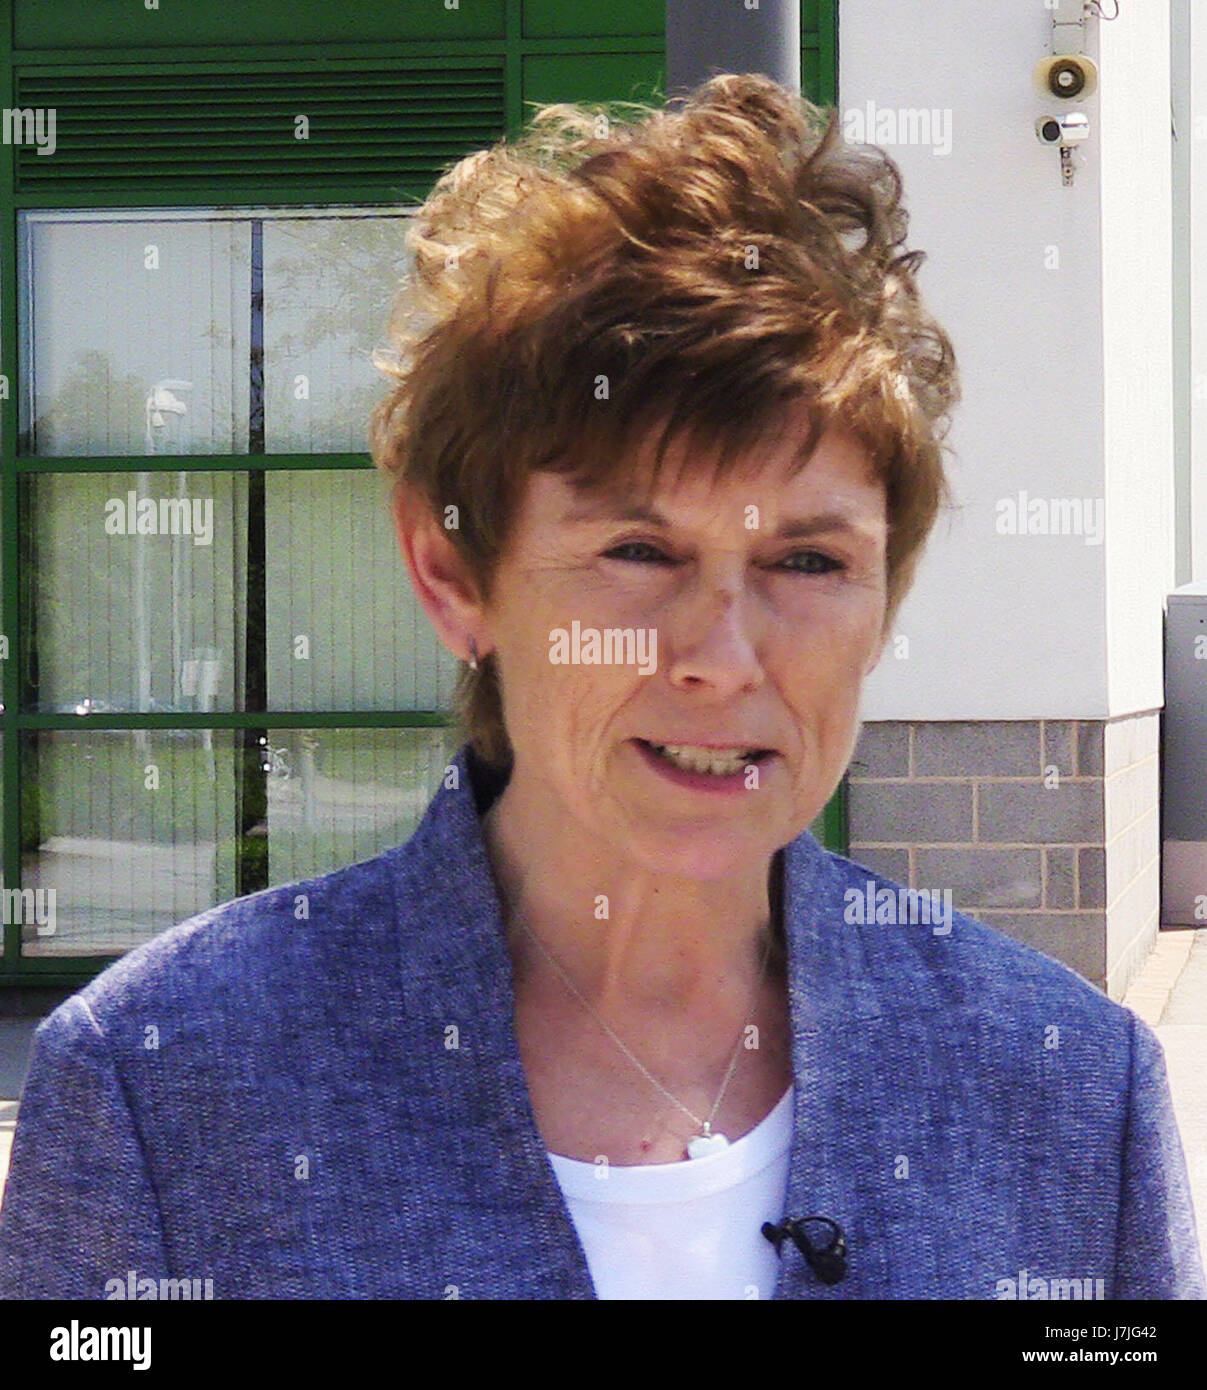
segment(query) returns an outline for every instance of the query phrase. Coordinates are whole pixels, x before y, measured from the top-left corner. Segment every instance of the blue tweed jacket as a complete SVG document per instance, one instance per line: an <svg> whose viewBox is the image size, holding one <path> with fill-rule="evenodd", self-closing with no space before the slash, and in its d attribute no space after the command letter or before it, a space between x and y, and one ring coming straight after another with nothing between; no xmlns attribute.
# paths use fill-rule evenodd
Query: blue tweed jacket
<svg viewBox="0 0 1207 1390"><path fill-rule="evenodd" d="M441 789L409 842L362 864L234 901L191 918L126 955L53 1012L37 1029L0 1220L0 1297L109 1297L193 1287L217 1298L593 1298L586 1260L534 1121L513 1028L511 970L478 816L499 789L465 748L455 760L460 789ZM786 1215L826 1214L843 1225L850 1250L846 1278L823 1285L791 1241L783 1242L776 1299L1069 1297L1186 1299L1207 1297L1181 1147L1159 1044L1148 1026L1062 965L957 912L947 933L925 926L845 923L846 890L865 892L869 871L823 849L805 832L783 852L796 1101Z"/></svg>

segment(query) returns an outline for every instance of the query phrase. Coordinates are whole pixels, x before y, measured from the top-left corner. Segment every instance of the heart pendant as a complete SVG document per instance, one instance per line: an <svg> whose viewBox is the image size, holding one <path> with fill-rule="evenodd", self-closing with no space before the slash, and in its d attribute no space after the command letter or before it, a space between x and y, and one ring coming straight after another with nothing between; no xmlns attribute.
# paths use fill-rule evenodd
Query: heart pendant
<svg viewBox="0 0 1207 1390"><path fill-rule="evenodd" d="M726 1136L720 1133L700 1134L691 1139L687 1145L687 1154L690 1159L701 1158L720 1151L729 1146L729 1141Z"/></svg>

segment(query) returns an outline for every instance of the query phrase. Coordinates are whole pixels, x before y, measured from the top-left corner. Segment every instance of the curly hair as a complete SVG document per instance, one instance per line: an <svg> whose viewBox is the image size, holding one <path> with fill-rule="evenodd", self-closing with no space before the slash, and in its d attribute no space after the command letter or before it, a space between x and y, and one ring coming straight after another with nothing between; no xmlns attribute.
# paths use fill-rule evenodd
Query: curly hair
<svg viewBox="0 0 1207 1390"><path fill-rule="evenodd" d="M886 633L907 591L940 507L951 502L941 451L960 388L951 341L923 307L914 276L926 253L904 248L908 222L898 167L880 148L845 143L837 110L818 106L760 74L721 74L664 108L632 103L546 105L519 137L465 157L442 176L407 231L412 261L388 325L393 352L374 354L375 365L397 379L372 414L368 436L375 464L456 525L449 532L486 602L530 472L556 472L587 488L638 482L638 456L658 431L656 455L639 476L652 487L673 437L704 445L719 478L801 403L809 426L796 458L803 467L831 421L845 427L866 449L887 492ZM501 767L512 761L495 661L486 655L476 671L461 665L454 703L461 730L479 757Z"/></svg>

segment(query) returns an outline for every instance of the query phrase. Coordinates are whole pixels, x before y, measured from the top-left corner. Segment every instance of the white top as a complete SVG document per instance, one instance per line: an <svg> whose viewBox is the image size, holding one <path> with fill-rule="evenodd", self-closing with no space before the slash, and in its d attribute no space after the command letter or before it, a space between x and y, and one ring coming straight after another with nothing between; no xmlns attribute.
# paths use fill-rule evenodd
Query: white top
<svg viewBox="0 0 1207 1390"><path fill-rule="evenodd" d="M794 1087L790 1086L773 1110L751 1131L713 1155L671 1163L622 1166L598 1165L550 1153L549 1157L587 1257L590 1272L599 1299L771 1299L780 1263L775 1247L760 1233L764 1221L779 1222L784 1216L793 1120Z"/></svg>

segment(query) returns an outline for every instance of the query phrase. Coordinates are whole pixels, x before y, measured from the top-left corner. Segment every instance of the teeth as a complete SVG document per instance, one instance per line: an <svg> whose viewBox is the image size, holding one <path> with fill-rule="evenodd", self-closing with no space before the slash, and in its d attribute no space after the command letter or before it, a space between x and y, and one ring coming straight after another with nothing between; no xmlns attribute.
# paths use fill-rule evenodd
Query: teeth
<svg viewBox="0 0 1207 1390"><path fill-rule="evenodd" d="M742 770L758 750L739 750L720 752L696 746L671 745L665 746L651 745L662 756L675 765L687 770L699 773L710 773L714 775L731 775Z"/></svg>

